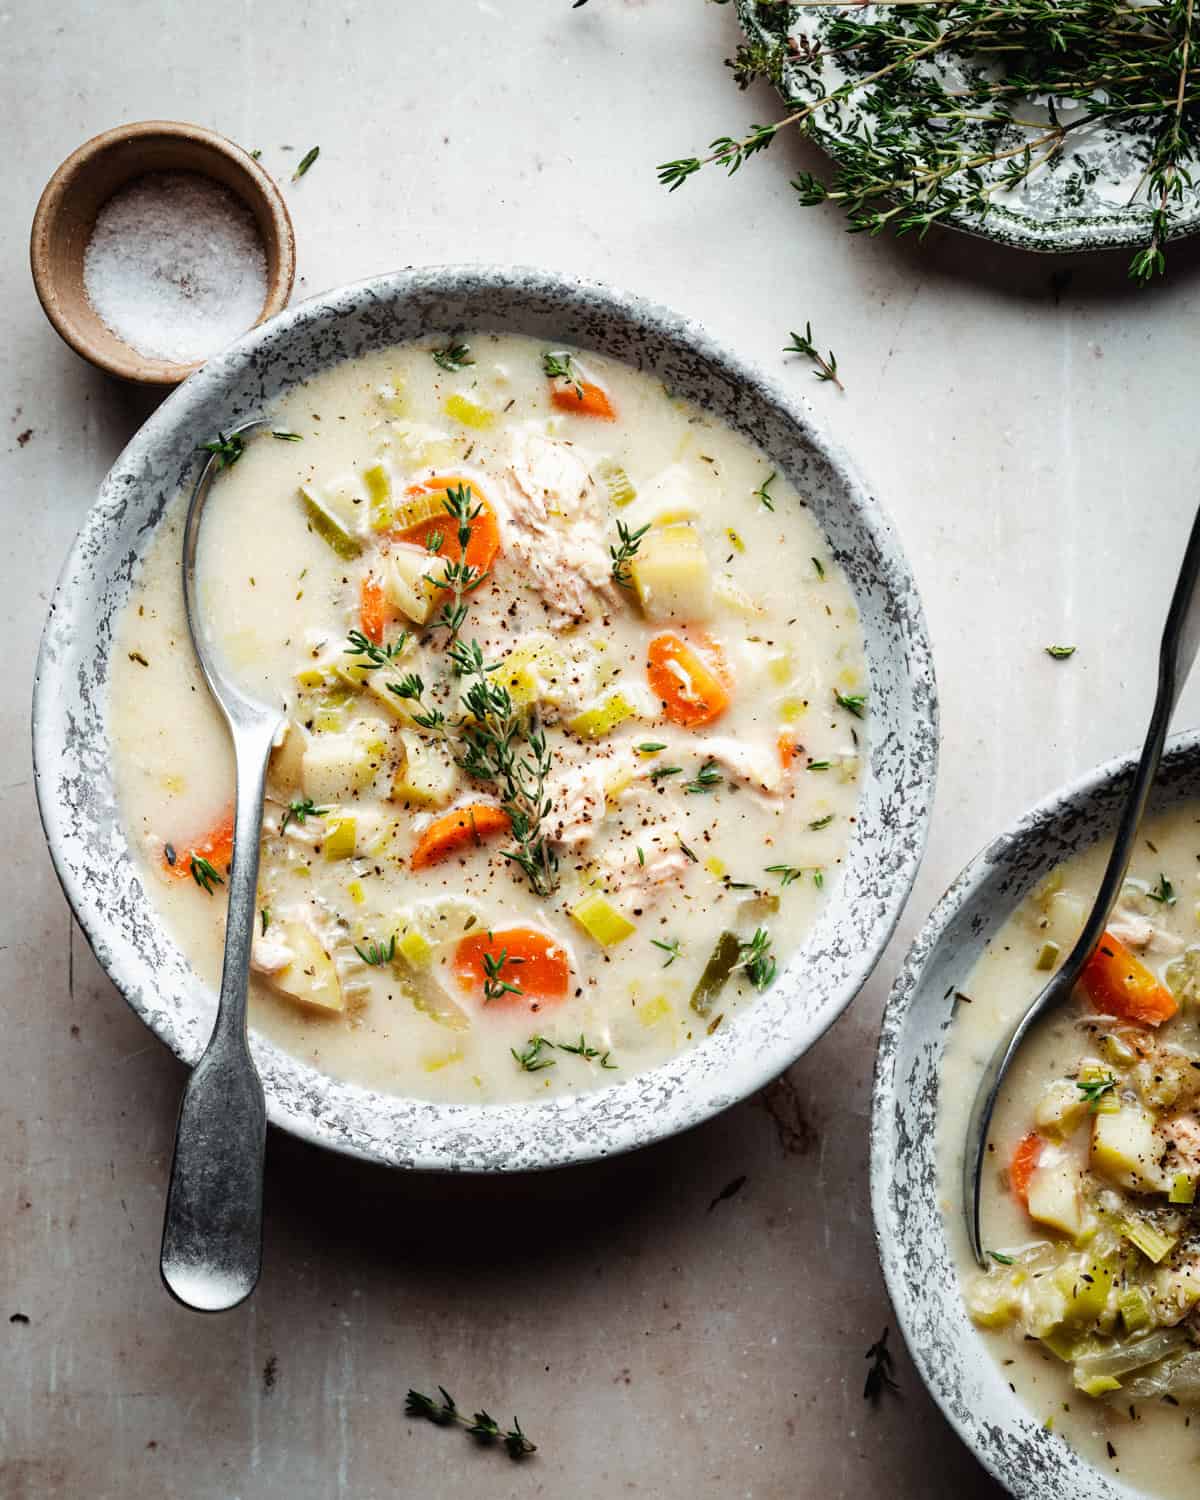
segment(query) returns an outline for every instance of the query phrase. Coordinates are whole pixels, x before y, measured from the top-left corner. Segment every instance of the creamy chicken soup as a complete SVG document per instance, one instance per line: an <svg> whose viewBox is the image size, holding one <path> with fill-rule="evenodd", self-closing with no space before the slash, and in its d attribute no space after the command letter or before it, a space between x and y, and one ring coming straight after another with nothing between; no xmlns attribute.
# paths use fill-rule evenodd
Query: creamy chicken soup
<svg viewBox="0 0 1200 1500"><path fill-rule="evenodd" d="M483 334L433 348L404 347L336 367L289 395L265 432L230 447L208 503L197 566L201 599L234 674L263 700L283 705L289 726L270 763L253 965L252 1025L286 1049L335 1076L410 1095L455 1101L530 1098L623 1080L702 1040L770 982L815 919L852 836L868 710L860 626L847 583L799 496L747 441L648 377L604 358ZM181 499L148 549L121 625L111 704L123 812L155 898L199 973L218 976L231 834L231 752L186 640L180 581Z"/></svg>
<svg viewBox="0 0 1200 1500"><path fill-rule="evenodd" d="M981 1070L998 1040L1069 951L1087 916L1108 850L1097 848L1061 867L1034 892L994 938L960 994L944 1060L939 1147L947 1225L961 1258L966 1305L1013 1388L1048 1425L1104 1472L1163 1497L1193 1496L1200 1479L1200 1224L1194 1206L1200 1170L1200 805L1189 804L1146 825L1120 901L1071 1003L1046 1019L1027 1044L1005 1083L989 1141L982 1204L989 1271L980 1273L969 1256L962 1227L961 1173L967 1116Z"/></svg>

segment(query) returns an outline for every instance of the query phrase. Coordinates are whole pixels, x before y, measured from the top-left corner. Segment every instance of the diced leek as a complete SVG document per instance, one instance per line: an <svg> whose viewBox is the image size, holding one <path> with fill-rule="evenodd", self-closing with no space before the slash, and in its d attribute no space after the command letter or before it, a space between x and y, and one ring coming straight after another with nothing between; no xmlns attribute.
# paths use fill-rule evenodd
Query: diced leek
<svg viewBox="0 0 1200 1500"><path fill-rule="evenodd" d="M422 967L428 963L432 953L432 946L426 936L419 929L411 928L400 935L397 944L397 950L411 967Z"/></svg>
<svg viewBox="0 0 1200 1500"><path fill-rule="evenodd" d="M421 523L436 517L449 517L445 502L445 491L424 491L406 499L396 506L394 519L397 529L405 531Z"/></svg>
<svg viewBox="0 0 1200 1500"><path fill-rule="evenodd" d="M357 839L357 820L352 814L326 820L325 831L322 842L324 857L329 861L345 859L353 856Z"/></svg>
<svg viewBox="0 0 1200 1500"><path fill-rule="evenodd" d="M1118 1299L1118 1309L1126 1332L1133 1335L1151 1327L1152 1319L1149 1297L1143 1288L1131 1285L1120 1293Z"/></svg>
<svg viewBox="0 0 1200 1500"><path fill-rule="evenodd" d="M1120 1389L1120 1381L1113 1377L1107 1376L1091 1376L1076 1381L1076 1387L1089 1397L1095 1398L1112 1391Z"/></svg>
<svg viewBox="0 0 1200 1500"><path fill-rule="evenodd" d="M350 896L355 905L362 905L365 901L365 891L361 881L356 880L349 882L347 887L347 891Z"/></svg>
<svg viewBox="0 0 1200 1500"><path fill-rule="evenodd" d="M772 679L775 683L782 686L792 681L795 674L795 665L792 653L788 648L773 654L769 659L769 672Z"/></svg>
<svg viewBox="0 0 1200 1500"><path fill-rule="evenodd" d="M1167 1235L1145 1219L1131 1217L1125 1219L1121 1225L1121 1233L1144 1254L1153 1264L1159 1264L1170 1252L1178 1241L1178 1236Z"/></svg>
<svg viewBox="0 0 1200 1500"><path fill-rule="evenodd" d="M1049 940L1043 944L1039 952L1035 967L1040 971L1047 971L1053 969L1061 950L1059 944Z"/></svg>
<svg viewBox="0 0 1200 1500"><path fill-rule="evenodd" d="M608 491L610 502L616 507L620 508L627 505L636 498L637 492L631 481L627 471L613 460L604 459L597 465L597 473L604 483Z"/></svg>
<svg viewBox="0 0 1200 1500"><path fill-rule="evenodd" d="M588 739L597 739L605 736L636 713L635 708L621 692L612 692L599 703L575 716L567 722L567 728L580 737Z"/></svg>
<svg viewBox="0 0 1200 1500"><path fill-rule="evenodd" d="M379 386L376 393L378 399L384 411L392 417L401 417L405 414L407 407L407 399L403 384L398 378Z"/></svg>
<svg viewBox="0 0 1200 1500"><path fill-rule="evenodd" d="M427 1054L422 1061L422 1067L425 1072L432 1073L462 1061L464 1054L457 1048L447 1053L437 1054Z"/></svg>
<svg viewBox="0 0 1200 1500"><path fill-rule="evenodd" d="M1075 1259L1061 1266L1054 1274L1054 1282L1067 1299L1062 1321L1079 1329L1093 1325L1104 1311L1115 1279L1114 1267L1107 1261L1099 1259Z"/></svg>
<svg viewBox="0 0 1200 1500"><path fill-rule="evenodd" d="M631 784L634 779L632 769L623 766L605 780L604 788L606 803L610 805L615 805L623 793Z"/></svg>
<svg viewBox="0 0 1200 1500"><path fill-rule="evenodd" d="M718 879L722 878L726 874L727 867L724 861L715 856L711 856L704 861L704 867L706 871Z"/></svg>
<svg viewBox="0 0 1200 1500"><path fill-rule="evenodd" d="M384 464L378 463L365 470L362 476L368 497L370 526L373 531L382 532L391 529L394 519L391 477L389 470Z"/></svg>
<svg viewBox="0 0 1200 1500"><path fill-rule="evenodd" d="M491 427L496 421L496 413L490 409L457 392L447 396L444 403L444 409L451 418L470 428L484 430Z"/></svg>
<svg viewBox="0 0 1200 1500"><path fill-rule="evenodd" d="M978 1276L968 1288L966 1295L967 1306L972 1319L978 1326L994 1328L1006 1326L1019 1316L1021 1309L1020 1291L1012 1275L1001 1276L994 1274Z"/></svg>
<svg viewBox="0 0 1200 1500"><path fill-rule="evenodd" d="M707 1016L712 1006L737 966L741 956L741 944L736 934L729 930L721 933L692 994L690 1004L693 1011L698 1015Z"/></svg>
<svg viewBox="0 0 1200 1500"><path fill-rule="evenodd" d="M805 714L808 705L804 700L796 699L786 699L780 706L780 719L785 723L794 723Z"/></svg>
<svg viewBox="0 0 1200 1500"><path fill-rule="evenodd" d="M690 524L674 524L654 528L644 538L630 565L632 580L644 613L651 620L701 621L711 615L713 594L709 564L698 530Z"/></svg>
<svg viewBox="0 0 1200 1500"><path fill-rule="evenodd" d="M559 685L566 675L564 657L550 636L534 635L519 642L506 656L494 676L495 681L506 688L515 706L525 708L535 702L556 696Z"/></svg>
<svg viewBox="0 0 1200 1500"><path fill-rule="evenodd" d="M1200 998L1200 949L1192 947L1186 950L1166 968L1164 978L1168 988L1181 1004L1195 1004Z"/></svg>
<svg viewBox="0 0 1200 1500"><path fill-rule="evenodd" d="M571 909L571 915L596 942L605 947L612 946L627 939L636 931L636 924L630 920L601 893L596 892L585 897Z"/></svg>
<svg viewBox="0 0 1200 1500"><path fill-rule="evenodd" d="M1114 1033L1109 1032L1104 1034L1100 1039L1099 1046L1107 1061L1120 1066L1127 1066L1137 1061L1137 1053L1126 1042Z"/></svg>
<svg viewBox="0 0 1200 1500"><path fill-rule="evenodd" d="M312 528L338 555L346 559L356 558L361 552L361 543L338 517L307 487L301 486L298 492Z"/></svg>
<svg viewBox="0 0 1200 1500"><path fill-rule="evenodd" d="M1169 1203L1188 1206L1194 1202L1196 1190L1196 1180L1187 1173L1175 1173L1169 1196Z"/></svg>
<svg viewBox="0 0 1200 1500"><path fill-rule="evenodd" d="M726 529L726 535L731 545L739 552L745 552L745 544L739 534L732 526Z"/></svg>
<svg viewBox="0 0 1200 1500"><path fill-rule="evenodd" d="M659 995L645 1003L636 1007L635 1012L641 1025L649 1029L672 1015L672 1007L665 995Z"/></svg>

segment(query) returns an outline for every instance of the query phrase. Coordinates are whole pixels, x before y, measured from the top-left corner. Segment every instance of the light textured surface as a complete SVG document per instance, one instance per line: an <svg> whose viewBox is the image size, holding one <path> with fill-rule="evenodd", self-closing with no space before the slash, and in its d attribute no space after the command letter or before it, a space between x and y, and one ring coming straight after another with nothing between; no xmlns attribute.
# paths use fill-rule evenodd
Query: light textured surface
<svg viewBox="0 0 1200 1500"><path fill-rule="evenodd" d="M0 1001L6 1018L1 1123L0 1496L176 1500L506 1496L818 1497L879 1493L918 1498L991 1493L896 1351L903 1396L872 1412L861 1398L865 1350L890 1317L873 1249L866 1192L866 1114L875 1030L898 944L850 1014L767 1096L667 1146L618 1163L514 1183L423 1182L344 1164L277 1137L270 1141L265 1282L252 1306L219 1321L197 1321L165 1299L154 1265L180 1069L123 1006L72 929L37 829L26 740L33 655L55 574L101 476L154 400L99 376L55 340L31 293L24 239L44 179L80 140L118 121L165 115L211 125L254 147L281 177L312 143L322 158L287 194L300 244L298 295L410 262L511 260L582 272L669 303L803 391L890 508L921 584L938 657L945 750L931 849L898 943L906 941L951 875L994 831L1057 781L1135 742L1150 702L1152 646L1195 499L1194 363L1198 252L1176 249L1168 286L1139 294L1125 285L1123 254L1052 262L947 236L916 244L846 238L834 213L797 209L787 184L805 154L783 140L730 181L701 177L670 198L654 182L653 165L768 116L769 93L738 94L721 63L736 41L730 9L686 0L410 4L80 7L27 1L0 11L0 97L6 102L0 268L0 490L7 510L2 599L8 672L0 707L7 892L0 924ZM504 1417L515 1409L543 1450L525 1469L401 1415L405 1387L438 1383ZM806 317L842 362L844 397L776 353ZM1052 663L1039 649L1053 640L1080 644L1071 663ZM739 1194L708 1209L721 1187L745 1174ZM1194 687L1179 722L1195 722Z"/></svg>

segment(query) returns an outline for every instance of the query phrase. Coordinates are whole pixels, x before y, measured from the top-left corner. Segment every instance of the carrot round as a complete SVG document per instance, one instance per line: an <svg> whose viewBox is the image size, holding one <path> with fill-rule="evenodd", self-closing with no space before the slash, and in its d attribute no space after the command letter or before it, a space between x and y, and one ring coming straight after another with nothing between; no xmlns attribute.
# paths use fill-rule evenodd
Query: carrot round
<svg viewBox="0 0 1200 1500"><path fill-rule="evenodd" d="M610 421L615 420L616 412L606 391L597 384L583 380L576 382L569 379L555 380L551 383L551 400L556 407L579 414Z"/></svg>
<svg viewBox="0 0 1200 1500"><path fill-rule="evenodd" d="M566 949L547 934L535 928L519 927L489 932L472 932L461 940L455 952L454 971L461 987L482 997L488 1006L536 1005L561 1001L567 997L572 973ZM517 992L507 990L488 998L484 987L490 977L494 988L504 984L515 986Z"/></svg>
<svg viewBox="0 0 1200 1500"><path fill-rule="evenodd" d="M1082 971L1081 981L1096 1011L1140 1025L1156 1027L1177 1013L1178 1005L1173 995L1131 951L1110 932L1106 931Z"/></svg>
<svg viewBox="0 0 1200 1500"><path fill-rule="evenodd" d="M498 833L507 832L511 826L509 816L500 808L488 802L467 805L451 811L434 820L421 833L411 859L412 869L424 868L464 849L482 844L483 840Z"/></svg>
<svg viewBox="0 0 1200 1500"><path fill-rule="evenodd" d="M386 625L391 614L381 583L372 575L368 574L362 579L360 595L360 616L362 633L377 646L382 644Z"/></svg>
<svg viewBox="0 0 1200 1500"><path fill-rule="evenodd" d="M209 832L186 848L180 848L169 845L165 846L162 862L164 870L170 877L178 879L193 877L192 859L203 859L213 866L223 878L227 875L232 861L234 828L234 818L232 808ZM169 848L174 855L173 861L166 853Z"/></svg>
<svg viewBox="0 0 1200 1500"><path fill-rule="evenodd" d="M647 649L647 674L650 687L662 703L667 719L684 727L699 727L712 722L728 709L731 699L728 674L719 646L709 638L703 638L707 653L703 656L679 636L668 633L652 638Z"/></svg>
<svg viewBox="0 0 1200 1500"><path fill-rule="evenodd" d="M1027 1208L1029 1188L1033 1173L1037 1167L1044 1143L1043 1138L1036 1132L1031 1132L1022 1138L1015 1150L1009 1168L1009 1183L1014 1194Z"/></svg>
<svg viewBox="0 0 1200 1500"><path fill-rule="evenodd" d="M788 770L796 759L802 752L802 747L793 734L789 730L784 730L779 733L777 741L778 752L781 764L784 770Z"/></svg>
<svg viewBox="0 0 1200 1500"><path fill-rule="evenodd" d="M471 521L471 535L466 548L465 562L479 573L487 572L499 551L500 543L499 526L495 511L474 482L460 476L447 475L434 477L410 487L406 492L410 498L427 495L445 497L449 490L466 486L470 488L471 509L480 511ZM462 554L457 535L457 524L448 511L443 511L393 533L391 539L426 548L431 535L437 533L442 539L437 555L451 562L459 561Z"/></svg>

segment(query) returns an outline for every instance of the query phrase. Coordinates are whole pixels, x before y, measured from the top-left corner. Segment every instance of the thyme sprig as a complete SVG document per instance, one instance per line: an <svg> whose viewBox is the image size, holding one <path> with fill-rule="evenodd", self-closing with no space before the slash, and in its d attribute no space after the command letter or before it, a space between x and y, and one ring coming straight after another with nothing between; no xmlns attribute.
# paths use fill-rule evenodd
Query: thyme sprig
<svg viewBox="0 0 1200 1500"><path fill-rule="evenodd" d="M822 355L813 341L811 322L806 322L804 335L792 330L790 334L790 344L784 348L784 354L794 354L808 359L816 366L812 374L820 381L833 383L844 393L845 388L838 374L837 358L831 348L826 355Z"/></svg>
<svg viewBox="0 0 1200 1500"><path fill-rule="evenodd" d="M301 800L292 801L284 812L280 824L280 835L284 833L291 822L295 822L303 826L308 817L324 817L329 809L315 806L311 798L306 798Z"/></svg>
<svg viewBox="0 0 1200 1500"><path fill-rule="evenodd" d="M444 1387L438 1386L441 1401L412 1389L407 1392L405 1411L407 1415L424 1419L441 1426L456 1424L462 1425L469 1435L484 1443L501 1442L508 1456L516 1462L536 1452L536 1445L523 1433L518 1419L514 1415L512 1428L504 1429L485 1411L481 1410L469 1417L458 1409L454 1400Z"/></svg>
<svg viewBox="0 0 1200 1500"><path fill-rule="evenodd" d="M219 431L217 438L201 444L197 450L206 452L215 457L217 471L231 467L240 459L245 450L245 440L239 432L233 432L227 437Z"/></svg>
<svg viewBox="0 0 1200 1500"><path fill-rule="evenodd" d="M396 937L393 933L387 942L372 940L368 941L365 948L356 944L355 951L361 960L368 965L377 967L394 961L396 950Z"/></svg>
<svg viewBox="0 0 1200 1500"><path fill-rule="evenodd" d="M642 539L650 529L649 523L632 532L622 520L616 522L618 537L618 545L609 549L612 562L611 570L613 579L623 589L631 589L634 585L629 565L637 553Z"/></svg>
<svg viewBox="0 0 1200 1500"><path fill-rule="evenodd" d="M456 642L468 612L467 596L477 590L488 576L487 570L475 567L466 561L467 549L471 540L473 523L482 513L482 504L472 504L472 489L468 483L447 488L443 503L449 517L455 522L459 553L458 559L446 561L444 573L436 582L451 592L452 598L444 603L435 624L446 628L451 643Z"/></svg>
<svg viewBox="0 0 1200 1500"><path fill-rule="evenodd" d="M471 355L469 344L451 341L447 345L432 350L431 355L435 363L441 368L449 372L457 372L476 363Z"/></svg>
<svg viewBox="0 0 1200 1500"><path fill-rule="evenodd" d="M555 1042L541 1035L530 1036L526 1049L519 1052L514 1048L510 1048L513 1058L524 1071L534 1072L555 1066L555 1061L542 1055L546 1048L577 1056L588 1062L596 1061L603 1070L618 1070L618 1065L612 1062L610 1050L594 1046L587 1041L585 1035L581 1032L578 1043Z"/></svg>
<svg viewBox="0 0 1200 1500"><path fill-rule="evenodd" d="M1200 156L1200 70L1194 59L1195 0L1159 0L1132 9L1126 0L915 0L868 6L857 0L806 0L757 9L762 35L740 47L730 65L741 89L759 77L802 94L781 118L738 137L718 136L705 154L666 162L658 168L659 181L673 192L711 163L732 175L789 127L807 135L836 131L838 159L823 177L804 171L791 184L803 206L833 203L846 213L851 232L924 234L947 217L986 217L998 193L1017 189L1036 172L1058 173L1065 201L1082 198L1090 168L1069 150L1074 132L1138 124L1146 134L1145 167L1136 191L1148 208L1147 241L1131 259L1129 276L1142 285L1164 272L1166 241L1174 232ZM822 12L820 45L787 34L800 8ZM1027 100L1048 97L1045 120L1023 118L1020 111ZM831 87L823 75L831 60L847 76ZM857 129L846 114L857 110Z"/></svg>
<svg viewBox="0 0 1200 1500"><path fill-rule="evenodd" d="M750 940L739 943L739 956L736 967L743 970L754 986L760 992L766 990L774 980L776 973L776 961L771 951L771 940L765 928L758 928Z"/></svg>
<svg viewBox="0 0 1200 1500"><path fill-rule="evenodd" d="M406 631L390 644L376 644L360 631L353 629L348 632L349 645L344 650L344 654L361 655L372 665L378 667L387 666L403 655L408 645L409 635Z"/></svg>
<svg viewBox="0 0 1200 1500"><path fill-rule="evenodd" d="M504 979L503 974L506 965L518 966L525 961L517 956L510 957L506 948L502 948L498 955L486 950L482 957L484 972L484 981L483 990L485 1003L490 1003L510 994L519 996L524 993L520 985Z"/></svg>
<svg viewBox="0 0 1200 1500"><path fill-rule="evenodd" d="M1081 1092L1082 1100L1087 1103L1090 1113L1098 1113L1105 1095L1117 1087L1116 1077L1110 1073L1097 1078L1077 1081L1076 1086Z"/></svg>
<svg viewBox="0 0 1200 1500"><path fill-rule="evenodd" d="M208 894L212 893L215 885L224 884L224 879L212 863L205 857L194 854L190 856L190 872L197 885Z"/></svg>

